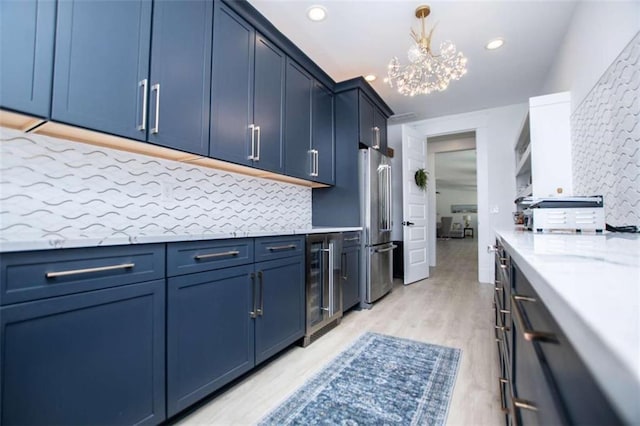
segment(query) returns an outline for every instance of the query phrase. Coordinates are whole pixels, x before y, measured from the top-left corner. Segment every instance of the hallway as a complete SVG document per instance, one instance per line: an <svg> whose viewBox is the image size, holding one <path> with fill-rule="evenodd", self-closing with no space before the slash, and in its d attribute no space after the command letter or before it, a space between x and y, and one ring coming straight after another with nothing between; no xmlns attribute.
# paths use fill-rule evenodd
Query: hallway
<svg viewBox="0 0 640 426"><path fill-rule="evenodd" d="M493 286L477 283L477 240L467 238L438 241L438 266L432 270L431 278L406 286L397 279L394 290L377 303L371 310L348 312L339 326L306 348L293 347L254 373L248 376L180 420L181 424L208 424L213 425L254 424L365 331L370 331L463 349L462 357L448 417L448 425L502 425L504 421L499 402L497 357L493 329L492 307Z"/></svg>

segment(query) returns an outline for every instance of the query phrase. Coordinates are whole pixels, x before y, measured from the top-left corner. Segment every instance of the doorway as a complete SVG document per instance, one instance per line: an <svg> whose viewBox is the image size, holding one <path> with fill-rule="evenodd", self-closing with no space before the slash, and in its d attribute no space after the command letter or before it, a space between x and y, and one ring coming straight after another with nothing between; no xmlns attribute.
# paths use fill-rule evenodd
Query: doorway
<svg viewBox="0 0 640 426"><path fill-rule="evenodd" d="M436 232L432 247L432 265L437 266L437 255L438 245L436 241L447 241L447 244L478 244L478 194L476 136L475 132L466 132L435 136L427 139L429 157L428 162L433 170L434 184L434 213L431 217L432 227Z"/></svg>

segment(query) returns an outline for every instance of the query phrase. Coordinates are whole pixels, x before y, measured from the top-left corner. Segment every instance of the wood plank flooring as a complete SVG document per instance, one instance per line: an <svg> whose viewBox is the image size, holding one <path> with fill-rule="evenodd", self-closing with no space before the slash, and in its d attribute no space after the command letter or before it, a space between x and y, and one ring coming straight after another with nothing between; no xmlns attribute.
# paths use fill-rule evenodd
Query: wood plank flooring
<svg viewBox="0 0 640 426"><path fill-rule="evenodd" d="M346 314L341 324L306 348L292 347L254 373L233 384L178 420L178 424L227 425L253 425L292 393L362 333L369 331L462 349L461 363L448 416L447 425L502 425L505 421L499 403L497 350L495 345L492 310L493 286L477 283L477 240L466 238L438 241L438 262L429 279L406 286L397 281L393 291L375 304L371 310L353 311Z"/></svg>

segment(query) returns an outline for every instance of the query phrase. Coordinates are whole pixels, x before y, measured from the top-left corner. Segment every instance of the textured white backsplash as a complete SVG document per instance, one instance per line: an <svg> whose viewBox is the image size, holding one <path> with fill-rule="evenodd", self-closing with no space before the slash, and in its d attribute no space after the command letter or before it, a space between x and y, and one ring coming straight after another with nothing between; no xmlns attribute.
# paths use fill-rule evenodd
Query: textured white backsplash
<svg viewBox="0 0 640 426"><path fill-rule="evenodd" d="M614 226L627 225L640 225L640 34L639 32L604 74L572 116L572 146L574 193L582 195L604 195L606 222Z"/></svg>
<svg viewBox="0 0 640 426"><path fill-rule="evenodd" d="M227 172L39 135L25 133L0 127L0 241L24 241L90 238L129 237L164 235L202 235L232 232L293 230L311 228L311 188Z"/></svg>

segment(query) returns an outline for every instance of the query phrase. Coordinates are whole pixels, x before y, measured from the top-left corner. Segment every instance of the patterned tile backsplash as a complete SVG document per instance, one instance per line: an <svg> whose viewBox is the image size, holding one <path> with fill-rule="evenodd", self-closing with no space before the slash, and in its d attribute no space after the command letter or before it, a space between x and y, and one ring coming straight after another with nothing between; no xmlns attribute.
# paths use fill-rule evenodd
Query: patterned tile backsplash
<svg viewBox="0 0 640 426"><path fill-rule="evenodd" d="M572 146L574 193L582 195L604 195L605 201L606 222L614 226L629 225L640 225L640 33L638 33L604 74L589 94L572 115Z"/></svg>
<svg viewBox="0 0 640 426"><path fill-rule="evenodd" d="M253 231L275 231L311 228L311 188L242 175L39 135L29 134L0 127L0 242L95 238L152 236L161 235L201 235Z"/></svg>

